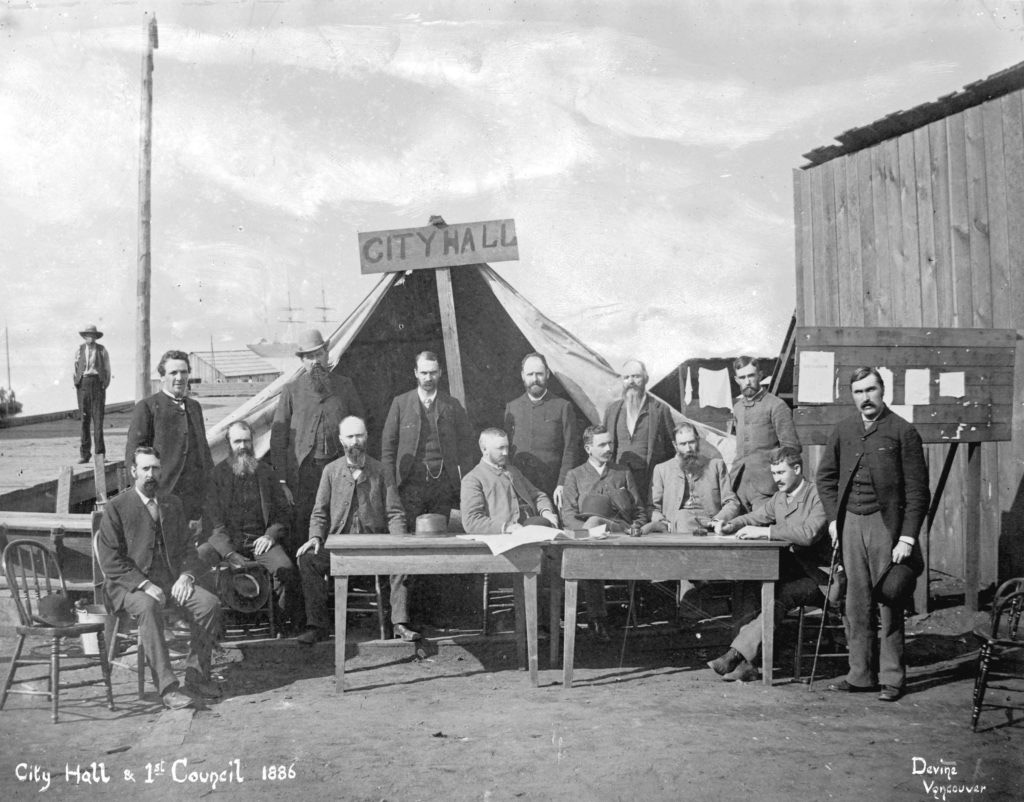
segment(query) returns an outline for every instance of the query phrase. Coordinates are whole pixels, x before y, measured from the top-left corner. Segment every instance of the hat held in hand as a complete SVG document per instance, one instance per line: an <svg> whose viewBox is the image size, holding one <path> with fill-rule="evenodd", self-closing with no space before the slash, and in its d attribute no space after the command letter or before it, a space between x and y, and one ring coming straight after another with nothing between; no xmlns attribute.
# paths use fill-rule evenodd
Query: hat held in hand
<svg viewBox="0 0 1024 802"><path fill-rule="evenodd" d="M882 575L873 590L873 600L889 606L903 606L912 595L916 584L915 571L908 565L904 563L892 563Z"/></svg>

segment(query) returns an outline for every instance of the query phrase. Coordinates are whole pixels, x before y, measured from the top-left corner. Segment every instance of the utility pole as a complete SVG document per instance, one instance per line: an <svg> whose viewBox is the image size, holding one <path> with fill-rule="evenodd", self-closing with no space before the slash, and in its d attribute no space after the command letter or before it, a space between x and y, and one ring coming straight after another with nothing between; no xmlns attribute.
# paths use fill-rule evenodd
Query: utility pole
<svg viewBox="0 0 1024 802"><path fill-rule="evenodd" d="M146 45L142 63L142 89L140 131L139 202L139 230L137 280L137 335L135 400L139 401L150 394L149 379L151 367L150 338L151 253L150 246L151 222L151 163L152 159L153 51L158 48L157 18L153 14L146 26Z"/></svg>
<svg viewBox="0 0 1024 802"><path fill-rule="evenodd" d="M5 415L10 418L10 413L13 390L13 386L11 378L10 350L9 337L9 329L5 324L4 335L6 354L7 382L7 393L5 397Z"/></svg>

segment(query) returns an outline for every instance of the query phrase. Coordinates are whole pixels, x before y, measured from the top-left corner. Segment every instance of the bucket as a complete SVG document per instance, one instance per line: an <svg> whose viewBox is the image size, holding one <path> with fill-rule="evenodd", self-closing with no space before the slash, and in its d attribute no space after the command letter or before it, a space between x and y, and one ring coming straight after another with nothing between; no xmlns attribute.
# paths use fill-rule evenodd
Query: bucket
<svg viewBox="0 0 1024 802"><path fill-rule="evenodd" d="M107 645L109 648L109 640L116 626L116 616L107 613L106 609L103 605L91 604L76 609L78 624L104 624L104 633ZM99 655L99 645L97 633L83 633L81 637L82 649L85 655Z"/></svg>

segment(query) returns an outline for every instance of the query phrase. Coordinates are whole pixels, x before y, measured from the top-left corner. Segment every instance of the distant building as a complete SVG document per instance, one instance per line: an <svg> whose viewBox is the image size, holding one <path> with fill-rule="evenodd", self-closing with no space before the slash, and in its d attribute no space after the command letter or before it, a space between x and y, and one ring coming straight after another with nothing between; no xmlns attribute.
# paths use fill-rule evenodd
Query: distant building
<svg viewBox="0 0 1024 802"><path fill-rule="evenodd" d="M192 380L202 384L244 383L257 384L266 384L277 378L282 372L279 368L250 349L246 348L237 350L209 351L195 351L189 353Z"/></svg>

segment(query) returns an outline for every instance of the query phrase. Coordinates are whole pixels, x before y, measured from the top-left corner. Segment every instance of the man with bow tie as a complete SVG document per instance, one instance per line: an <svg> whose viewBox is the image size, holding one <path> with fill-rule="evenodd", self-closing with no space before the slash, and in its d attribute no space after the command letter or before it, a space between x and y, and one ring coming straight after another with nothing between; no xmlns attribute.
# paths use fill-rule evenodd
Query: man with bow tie
<svg viewBox="0 0 1024 802"><path fill-rule="evenodd" d="M213 466L201 405L188 396L189 390L190 362L187 354L179 350L168 350L161 358L157 368L162 386L160 391L136 403L128 430L125 463L131 465L135 450L140 447L153 447L161 456L161 474L159 489L162 495L176 495L182 502L187 521L195 521L202 517L208 479Z"/></svg>
<svg viewBox="0 0 1024 802"><path fill-rule="evenodd" d="M380 462L368 456L365 451L367 435L365 423L361 418L350 416L341 421L338 432L344 456L331 463L323 471L309 523L309 539L297 551L306 610L307 630L297 637L299 643L311 645L328 637L332 620L327 601L330 558L324 544L327 534L405 534L406 528L402 504L391 475ZM417 640L421 635L409 628L408 589L405 575L395 575L390 578L391 621L395 635L407 641Z"/></svg>
<svg viewBox="0 0 1024 802"><path fill-rule="evenodd" d="M162 463L155 448L143 446L133 450L131 466L134 487L114 497L106 507L95 543L96 556L104 578L104 590L114 611L125 610L137 619L140 643L144 649L165 707L175 709L193 706L197 697L212 699L220 696L220 687L210 679L211 655L220 627L220 603L216 596L196 584L196 578L204 569L190 534L180 498L160 492ZM167 605L179 608L190 624L191 636L185 671L185 690L184 694L173 671L164 635L162 611Z"/></svg>
<svg viewBox="0 0 1024 802"><path fill-rule="evenodd" d="M91 324L79 332L84 341L76 350L73 378L82 423L79 465L90 462L94 440L96 456L105 456L105 445L103 428L105 408L105 394L111 378L109 357L107 351L98 341L104 334Z"/></svg>

